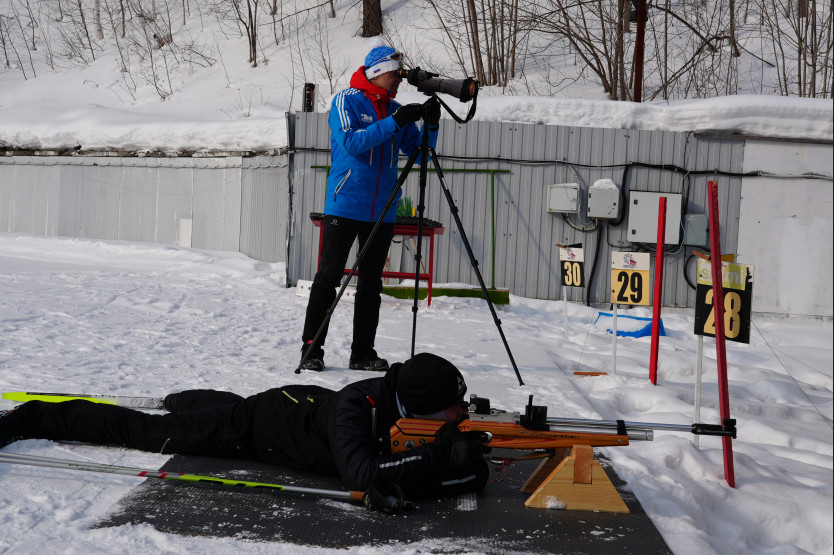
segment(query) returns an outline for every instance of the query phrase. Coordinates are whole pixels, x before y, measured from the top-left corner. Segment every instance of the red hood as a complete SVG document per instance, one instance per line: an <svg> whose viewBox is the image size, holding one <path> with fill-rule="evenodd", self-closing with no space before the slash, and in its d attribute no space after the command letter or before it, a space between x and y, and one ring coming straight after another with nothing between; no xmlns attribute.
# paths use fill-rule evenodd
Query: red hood
<svg viewBox="0 0 834 555"><path fill-rule="evenodd" d="M361 66L352 76L350 82L351 87L362 91L373 103L378 113L380 113L383 118L385 114L385 108L390 100L395 98L396 94L373 84L366 78L364 66Z"/></svg>

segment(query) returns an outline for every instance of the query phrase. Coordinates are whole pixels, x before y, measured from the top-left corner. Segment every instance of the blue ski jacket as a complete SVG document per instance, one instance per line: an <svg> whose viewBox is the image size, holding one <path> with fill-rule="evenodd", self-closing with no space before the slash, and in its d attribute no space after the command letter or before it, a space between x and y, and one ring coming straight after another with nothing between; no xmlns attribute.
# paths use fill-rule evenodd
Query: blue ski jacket
<svg viewBox="0 0 834 555"><path fill-rule="evenodd" d="M421 143L421 132L413 122L399 128L391 116L400 106L387 91L369 82L365 76L364 67L360 67L351 78L351 87L340 92L333 99L329 119L331 134L331 166L327 184L327 194L324 209L324 214L362 221L377 221L390 194L395 189L398 176L398 157L400 152L409 156ZM401 195L400 191L382 220L386 223L395 222L397 202ZM429 144L434 148L437 141L437 130L429 130Z"/></svg>

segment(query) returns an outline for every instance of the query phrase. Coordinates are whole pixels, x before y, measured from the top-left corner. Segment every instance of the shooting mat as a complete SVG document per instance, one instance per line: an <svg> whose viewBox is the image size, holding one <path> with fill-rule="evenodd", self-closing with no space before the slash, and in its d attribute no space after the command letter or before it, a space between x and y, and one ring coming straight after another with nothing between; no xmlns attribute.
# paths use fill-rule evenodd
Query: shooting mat
<svg viewBox="0 0 834 555"><path fill-rule="evenodd" d="M518 491L536 466L538 461L516 461L507 472L497 471L483 492L446 499L420 501L415 511L402 515L387 515L370 511L360 505L306 495L153 479L146 480L121 500L115 512L92 526L97 528L146 523L163 532L193 536L233 537L255 541L280 542L329 548L404 546L430 552L475 551L489 553L671 553L660 534L625 483L617 477L604 457L597 456L631 512L627 514L525 508L526 495ZM163 466L162 470L312 488L345 490L339 479L308 475L250 461L174 456Z"/></svg>

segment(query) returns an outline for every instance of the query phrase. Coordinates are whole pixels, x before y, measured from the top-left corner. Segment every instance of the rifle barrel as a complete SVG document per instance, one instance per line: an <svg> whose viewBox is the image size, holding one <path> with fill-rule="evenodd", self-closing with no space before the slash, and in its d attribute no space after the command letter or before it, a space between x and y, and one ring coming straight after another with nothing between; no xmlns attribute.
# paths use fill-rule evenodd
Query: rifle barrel
<svg viewBox="0 0 834 555"><path fill-rule="evenodd" d="M549 429L553 432L558 432L584 434L611 435L619 435L616 424L612 426L587 426L579 424L561 424L557 425L550 423ZM626 434L630 440L639 441L653 441L653 430L645 428L640 429L632 428L626 428Z"/></svg>
<svg viewBox="0 0 834 555"><path fill-rule="evenodd" d="M618 421L614 420L590 420L548 417L546 421L548 425L561 427L564 426L581 426L589 428L601 428L608 429L613 428L616 433L618 426ZM675 431L688 433L692 433L692 425L681 425L661 423L635 422L624 421L623 423L629 432L636 431L649 431L656 430Z"/></svg>

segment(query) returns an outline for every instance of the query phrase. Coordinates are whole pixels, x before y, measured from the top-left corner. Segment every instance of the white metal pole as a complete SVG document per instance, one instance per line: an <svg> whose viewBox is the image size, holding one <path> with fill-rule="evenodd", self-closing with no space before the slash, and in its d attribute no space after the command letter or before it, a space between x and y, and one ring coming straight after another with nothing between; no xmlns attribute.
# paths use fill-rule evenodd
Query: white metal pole
<svg viewBox="0 0 834 555"><path fill-rule="evenodd" d="M617 316L618 304L614 303L613 306L613 322L612 326L613 330L612 349L612 373L616 374L616 360L617 338Z"/></svg>
<svg viewBox="0 0 834 555"><path fill-rule="evenodd" d="M700 405L702 374L703 342L703 336L699 335L698 339L696 359L696 378L695 389L694 412L694 421L696 424L699 420L700 414ZM699 448L699 436L694 434L693 441L696 448Z"/></svg>
<svg viewBox="0 0 834 555"><path fill-rule="evenodd" d="M564 296L564 337L565 341L568 341L568 301L567 288L563 286Z"/></svg>

